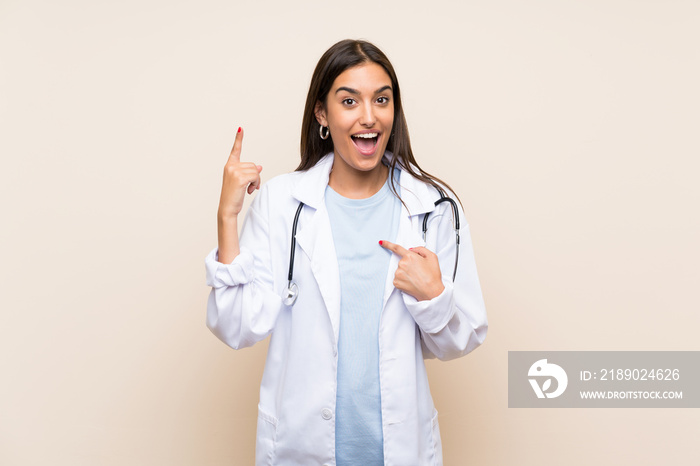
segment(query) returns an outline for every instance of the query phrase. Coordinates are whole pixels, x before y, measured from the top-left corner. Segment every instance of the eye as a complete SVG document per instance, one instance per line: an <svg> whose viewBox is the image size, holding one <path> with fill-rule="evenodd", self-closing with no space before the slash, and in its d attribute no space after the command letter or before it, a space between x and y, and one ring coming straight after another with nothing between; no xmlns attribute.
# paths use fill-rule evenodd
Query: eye
<svg viewBox="0 0 700 466"><path fill-rule="evenodd" d="M355 103L355 99L351 98L345 98L347 99L343 99L342 102L343 105L350 106L354 104Z"/></svg>
<svg viewBox="0 0 700 466"><path fill-rule="evenodd" d="M389 102L389 98L384 96L377 98L377 102L380 104L385 104Z"/></svg>

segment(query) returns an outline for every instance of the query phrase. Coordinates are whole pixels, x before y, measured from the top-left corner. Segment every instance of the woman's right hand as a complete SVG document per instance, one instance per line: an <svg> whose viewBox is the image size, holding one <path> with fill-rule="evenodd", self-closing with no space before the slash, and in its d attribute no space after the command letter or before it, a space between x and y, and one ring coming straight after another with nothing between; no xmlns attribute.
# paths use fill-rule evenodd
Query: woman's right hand
<svg viewBox="0 0 700 466"><path fill-rule="evenodd" d="M229 219L236 218L242 209L245 193L251 194L255 190L260 188L261 181L260 174L262 167L251 162L241 162L240 157L242 145L243 131L239 128L228 160L225 166L224 171L223 182L218 213L219 218L224 220Z"/></svg>
<svg viewBox="0 0 700 466"><path fill-rule="evenodd" d="M259 174L263 167L253 163L240 161L243 133L239 127L228 161L224 169L224 173L222 189L218 212L218 261L225 264L230 264L240 252L237 223L238 215L241 211L246 192L251 193L260 187L261 181Z"/></svg>

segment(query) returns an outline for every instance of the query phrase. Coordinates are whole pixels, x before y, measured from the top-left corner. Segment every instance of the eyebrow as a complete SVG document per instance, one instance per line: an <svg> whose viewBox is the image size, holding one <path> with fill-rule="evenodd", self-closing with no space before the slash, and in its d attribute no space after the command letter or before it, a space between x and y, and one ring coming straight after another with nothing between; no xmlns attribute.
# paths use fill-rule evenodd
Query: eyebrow
<svg viewBox="0 0 700 466"><path fill-rule="evenodd" d="M361 93L357 90L352 88L346 87L342 87L338 88L335 93L337 94L338 92L343 91L356 95L358 95ZM390 85L387 85L375 91L375 95L382 92L386 90L392 90L393 93L393 91Z"/></svg>

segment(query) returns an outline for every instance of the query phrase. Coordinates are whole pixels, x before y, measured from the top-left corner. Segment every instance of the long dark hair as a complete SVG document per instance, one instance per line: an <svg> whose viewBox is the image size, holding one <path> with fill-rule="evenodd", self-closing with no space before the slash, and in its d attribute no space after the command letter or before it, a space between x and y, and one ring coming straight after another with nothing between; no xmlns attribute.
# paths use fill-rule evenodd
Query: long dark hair
<svg viewBox="0 0 700 466"><path fill-rule="evenodd" d="M341 73L350 68L370 62L380 65L390 77L393 91L394 114L393 129L386 148L394 155L388 166L392 172L396 164L416 178L433 186L441 193L446 188L454 192L446 183L421 169L414 157L411 146L408 129L402 106L398 80L392 65L384 53L374 45L366 41L346 39L336 43L326 51L320 59L313 74L306 101L302 125L300 150L301 154L301 162L295 171L302 171L311 168L326 154L333 151L332 138L321 139L319 135L320 125L314 116L317 102L324 104L334 81ZM398 195L392 176L390 178L391 190Z"/></svg>

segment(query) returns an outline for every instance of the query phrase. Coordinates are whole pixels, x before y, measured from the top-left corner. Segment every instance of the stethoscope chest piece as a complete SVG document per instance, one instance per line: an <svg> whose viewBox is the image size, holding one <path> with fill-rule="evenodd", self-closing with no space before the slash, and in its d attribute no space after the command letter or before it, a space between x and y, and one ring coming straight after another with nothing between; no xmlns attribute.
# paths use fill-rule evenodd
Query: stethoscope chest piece
<svg viewBox="0 0 700 466"><path fill-rule="evenodd" d="M297 284L294 282L289 282L288 286L286 289L285 297L283 299L284 304L287 306L292 306L295 302L298 296L299 292Z"/></svg>

